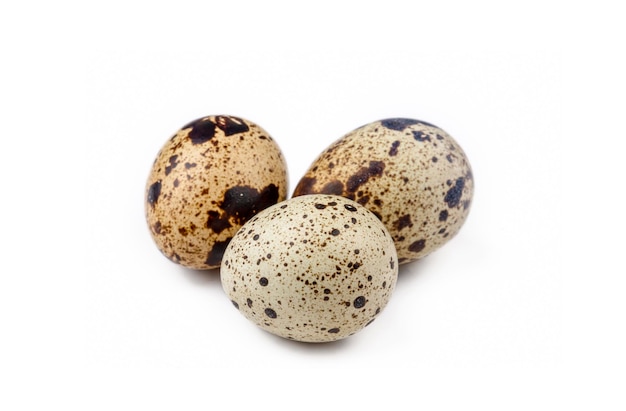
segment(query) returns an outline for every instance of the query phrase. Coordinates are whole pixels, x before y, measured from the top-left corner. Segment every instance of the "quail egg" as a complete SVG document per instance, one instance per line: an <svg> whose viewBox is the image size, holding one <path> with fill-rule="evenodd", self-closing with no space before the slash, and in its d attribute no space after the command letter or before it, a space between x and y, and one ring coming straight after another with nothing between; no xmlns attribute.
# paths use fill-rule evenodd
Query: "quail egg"
<svg viewBox="0 0 626 411"><path fill-rule="evenodd" d="M145 213L150 232L159 250L172 261L194 269L207 269L219 267L226 247L233 236L242 225L260 211L286 198L287 188L287 168L280 149L268 133L255 123L242 118L224 115L202 117L184 126L166 142L156 157L147 181L145 192Z"/></svg>
<svg viewBox="0 0 626 411"><path fill-rule="evenodd" d="M370 123L347 134L328 147L312 164L295 189L294 196L321 193L340 195L351 199L368 208L384 223L394 240L400 263L405 263L419 259L438 249L456 235L468 216L474 189L474 179L468 158L458 143L441 128L423 121L406 118L391 118Z"/></svg>
<svg viewBox="0 0 626 411"><path fill-rule="evenodd" d="M290 199L267 208L248 221L234 237L226 249L220 271L222 287L234 306L247 318L266 331L285 338L305 342L327 342L345 338L359 331L376 319L388 302L396 284L398 269L397 256L393 241L387 230L377 217L364 207L347 198L331 195L309 195Z"/></svg>

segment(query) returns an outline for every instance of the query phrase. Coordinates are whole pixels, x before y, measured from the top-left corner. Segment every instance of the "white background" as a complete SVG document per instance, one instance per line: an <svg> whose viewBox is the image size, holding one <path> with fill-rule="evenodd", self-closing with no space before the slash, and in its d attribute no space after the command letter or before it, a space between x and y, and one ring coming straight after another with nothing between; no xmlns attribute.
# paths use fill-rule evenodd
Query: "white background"
<svg viewBox="0 0 626 411"><path fill-rule="evenodd" d="M258 4L210 2L172 6L115 4L85 9L68 4L8 10L2 16L6 60L3 79L6 141L4 208L8 250L3 258L0 315L5 332L0 357L2 409L41 409L57 403L68 409L241 409L245 406L286 408L388 407L414 409L555 409L577 405L582 408L623 409L624 365L623 279L614 276L620 269L601 256L586 262L604 236L594 228L620 222L607 216L623 197L580 170L591 167L583 159L596 156L593 144L582 144L581 136L600 141L607 159L618 150L607 135L587 126L586 117L620 117L619 103L593 110L607 101L592 95L624 86L607 80L622 63L608 41L591 41L585 30L613 40L618 22L611 12L546 4L509 6L385 2L379 3ZM387 117L412 117L436 124L452 135L466 151L474 171L476 192L469 218L457 237L424 260L401 267L398 284L391 301L374 324L342 342L316 345L290 342L261 331L234 309L222 291L218 271L198 272L178 267L161 256L150 238L143 214L144 187L153 159L163 143L183 124L208 114L230 114L247 118L264 127L281 147L289 166L290 193L315 157L332 142L359 125ZM619 255L619 239L604 247L605 255ZM590 198L609 198L608 204Z"/></svg>

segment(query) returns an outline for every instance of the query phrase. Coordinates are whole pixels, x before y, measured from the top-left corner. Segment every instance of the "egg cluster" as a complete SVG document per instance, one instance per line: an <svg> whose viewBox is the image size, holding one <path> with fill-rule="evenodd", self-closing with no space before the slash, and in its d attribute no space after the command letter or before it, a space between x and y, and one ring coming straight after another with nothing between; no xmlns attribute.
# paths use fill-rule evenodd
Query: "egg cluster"
<svg viewBox="0 0 626 411"><path fill-rule="evenodd" d="M262 328L281 337L306 342L328 342L348 337L373 322L387 304L395 288L399 265L420 259L444 245L457 234L469 213L474 187L473 176L467 157L456 141L443 130L426 122L403 118L384 119L362 126L340 138L321 153L300 180L291 198L287 199L287 166L279 147L267 132L253 122L238 117L222 115L203 117L184 126L166 143L158 154L148 179L145 196L146 220L158 249L172 261L194 269L220 268L222 286L231 303L247 318Z"/></svg>

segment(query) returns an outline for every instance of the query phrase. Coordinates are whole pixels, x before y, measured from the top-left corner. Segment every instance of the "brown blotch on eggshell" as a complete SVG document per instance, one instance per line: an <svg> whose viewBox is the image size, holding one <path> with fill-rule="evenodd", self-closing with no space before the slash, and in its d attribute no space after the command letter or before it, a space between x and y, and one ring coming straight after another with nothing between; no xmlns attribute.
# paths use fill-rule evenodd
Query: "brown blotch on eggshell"
<svg viewBox="0 0 626 411"><path fill-rule="evenodd" d="M404 118L391 118L370 123L347 134L328 147L311 165L296 187L293 196L321 193L329 193L329 187L333 188L332 193L352 199L365 206L381 219L393 237L401 265L422 258L441 247L457 234L469 214L474 188L474 180L469 161L459 144L443 130L431 124L419 120Z"/></svg>
<svg viewBox="0 0 626 411"><path fill-rule="evenodd" d="M156 157L147 181L145 199L146 218L151 235L160 251L172 261L193 269L209 269L219 267L225 250L232 237L242 225L260 211L285 199L287 192L287 167L279 147L266 131L253 122L235 116L220 115L203 117L184 126L166 142Z"/></svg>

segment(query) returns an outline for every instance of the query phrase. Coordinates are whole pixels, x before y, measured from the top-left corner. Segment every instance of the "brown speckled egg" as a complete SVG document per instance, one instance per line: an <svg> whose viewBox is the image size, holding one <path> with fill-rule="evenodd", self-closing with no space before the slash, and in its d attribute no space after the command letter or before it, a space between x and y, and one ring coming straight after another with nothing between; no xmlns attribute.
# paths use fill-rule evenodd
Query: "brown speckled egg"
<svg viewBox="0 0 626 411"><path fill-rule="evenodd" d="M204 117L187 124L166 142L156 157L146 185L145 205L146 217L152 237L160 251L172 261L194 269L219 268L225 248L233 236L244 223L260 211L286 198L287 186L287 168L280 149L267 132L253 122L233 116L218 115Z"/></svg>
<svg viewBox="0 0 626 411"><path fill-rule="evenodd" d="M404 118L393 118L370 123L349 133L328 147L312 164L295 189L294 196L318 193L336 194L352 199L371 210L385 225L394 239L400 263L405 263L422 258L443 245L458 233L469 212L474 188L474 181L469 161L458 143L442 129L422 121Z"/></svg>
<svg viewBox="0 0 626 411"><path fill-rule="evenodd" d="M398 269L397 256L392 239L383 224L367 209L346 198L328 195L312 195L294 198L272 206L251 219L233 238L226 250L220 271L223 288L235 307L247 318L265 330L285 338L307 342L324 342L342 339L355 333L372 322L386 305L396 285Z"/></svg>

